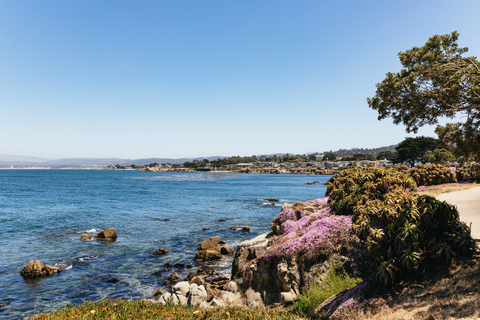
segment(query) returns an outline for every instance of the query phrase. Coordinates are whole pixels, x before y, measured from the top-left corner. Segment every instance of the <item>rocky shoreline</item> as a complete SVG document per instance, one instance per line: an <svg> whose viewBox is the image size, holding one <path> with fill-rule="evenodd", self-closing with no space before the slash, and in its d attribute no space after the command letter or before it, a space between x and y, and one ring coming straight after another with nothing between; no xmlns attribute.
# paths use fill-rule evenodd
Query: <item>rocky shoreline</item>
<svg viewBox="0 0 480 320"><path fill-rule="evenodd" d="M207 238L199 245L198 250L191 264L179 263L165 263L155 274L156 276L169 274L164 285L169 291L158 290L155 295L155 299L149 299L150 302L165 304L169 303L196 307L235 306L262 307L276 305L288 305L299 299L301 293L308 288L314 280L324 278L332 267L332 257L338 267L348 265L348 258L338 252L324 252L318 255L302 247L295 248L294 242L303 240L288 235L289 230L299 229L293 233L298 236L304 232L306 236L312 226L317 233L332 216L327 205L327 197L302 203L298 202L294 204L284 203L280 213L270 224L272 232L259 235L238 245L236 249L230 248L217 236ZM58 268L46 265L37 260L33 260L22 270L21 275L26 278L50 276L55 272L63 272ZM97 241L101 243L115 242L118 236L113 228L109 228L92 237L82 235L80 241ZM215 266L215 262L228 256L232 256L231 277L219 276ZM159 248L150 254L157 255L168 255L169 249ZM179 270L187 270L188 275L182 277ZM113 278L106 281L114 283L121 279ZM308 236L316 247L315 237ZM241 230L248 232L249 228L245 226ZM335 230L336 236L343 231ZM267 199L272 202L279 199ZM335 224L343 225L336 220ZM285 245L289 248L286 252Z"/></svg>
<svg viewBox="0 0 480 320"><path fill-rule="evenodd" d="M161 172L184 173L206 172L213 173L248 173L255 174L253 173L272 174L290 174L313 175L333 175L338 173L340 171L337 169L329 169L307 168L253 168L221 170L214 170L206 168L199 169L179 168L147 167L138 171L140 172Z"/></svg>

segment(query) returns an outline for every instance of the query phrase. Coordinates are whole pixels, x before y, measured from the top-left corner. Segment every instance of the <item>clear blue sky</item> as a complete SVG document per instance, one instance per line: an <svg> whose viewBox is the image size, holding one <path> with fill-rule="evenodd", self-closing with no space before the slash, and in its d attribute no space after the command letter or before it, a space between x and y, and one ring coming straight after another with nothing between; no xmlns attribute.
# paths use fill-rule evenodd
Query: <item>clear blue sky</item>
<svg viewBox="0 0 480 320"><path fill-rule="evenodd" d="M264 154L284 152L303 153L357 147L378 147L398 143L407 136L403 126L393 125L391 119L378 121L376 112L368 108L366 98L374 95L376 83L382 80L386 72L400 70L397 52L423 45L433 34L445 34L456 30L460 33L459 44L470 48L468 55L480 56L480 1L411 1L292 1L197 1L128 1L0 0L0 153L55 158L78 157L121 157L125 158L221 156ZM419 134L435 136L432 127L420 130Z"/></svg>

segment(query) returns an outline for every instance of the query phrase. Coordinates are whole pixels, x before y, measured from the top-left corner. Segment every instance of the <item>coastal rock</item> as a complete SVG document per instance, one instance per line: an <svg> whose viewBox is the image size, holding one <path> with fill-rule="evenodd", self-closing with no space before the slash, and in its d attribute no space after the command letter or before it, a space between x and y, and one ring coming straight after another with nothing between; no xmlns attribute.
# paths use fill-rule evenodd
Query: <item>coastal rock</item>
<svg viewBox="0 0 480 320"><path fill-rule="evenodd" d="M220 236L214 236L216 237L211 237L205 240L201 243L199 251L197 253L194 258L195 261L202 261L204 262L217 260L221 259L221 252L220 254L221 247L219 243L220 241Z"/></svg>
<svg viewBox="0 0 480 320"><path fill-rule="evenodd" d="M232 279L235 279L243 277L243 268L247 262L255 259L259 257L266 252L267 248L270 246L273 239L273 233L260 235L250 240L245 241L239 244L237 249L235 253L234 259L232 265Z"/></svg>
<svg viewBox="0 0 480 320"><path fill-rule="evenodd" d="M210 261L219 260L221 259L221 255L219 251L211 250L202 250L198 251L194 258L195 261L201 261L205 262Z"/></svg>
<svg viewBox="0 0 480 320"><path fill-rule="evenodd" d="M179 274L175 272L176 273L171 274L168 278L169 279L167 279L169 283L174 283L178 281L179 278L180 280L180 276Z"/></svg>
<svg viewBox="0 0 480 320"><path fill-rule="evenodd" d="M250 232L250 228L246 226L243 226L242 229L243 232L249 233Z"/></svg>
<svg viewBox="0 0 480 320"><path fill-rule="evenodd" d="M60 268L48 265L42 263L38 260L31 260L23 269L20 273L23 277L27 278L31 278L47 276L53 275L53 273L62 271Z"/></svg>
<svg viewBox="0 0 480 320"><path fill-rule="evenodd" d="M216 237L211 237L203 241L200 246L202 250L211 250L220 251L220 247L219 243L220 239L220 236L214 236Z"/></svg>
<svg viewBox="0 0 480 320"><path fill-rule="evenodd" d="M167 249L158 249L151 254L156 255L163 255L168 253L170 251Z"/></svg>
<svg viewBox="0 0 480 320"><path fill-rule="evenodd" d="M178 269L179 268L185 268L186 265L183 263L177 263L173 265L175 266L174 267Z"/></svg>
<svg viewBox="0 0 480 320"><path fill-rule="evenodd" d="M220 250L220 253L223 255L227 255L235 253L235 249L231 248L227 246L222 246Z"/></svg>
<svg viewBox="0 0 480 320"><path fill-rule="evenodd" d="M273 198L267 198L264 200L271 202L279 202L280 200L281 199Z"/></svg>
<svg viewBox="0 0 480 320"><path fill-rule="evenodd" d="M194 307L200 305L207 300L207 293L205 287L202 285L198 285L195 283L188 284L190 283L183 281L178 283L172 287L172 293L168 292L162 295L158 300L158 302L164 305L169 302L175 305L186 305Z"/></svg>
<svg viewBox="0 0 480 320"><path fill-rule="evenodd" d="M92 238L88 235L84 234L82 235L80 240L82 241L86 241L91 239Z"/></svg>
<svg viewBox="0 0 480 320"><path fill-rule="evenodd" d="M105 239L111 239L113 240L117 238L117 234L114 228L108 228L104 230L95 235L94 238Z"/></svg>
<svg viewBox="0 0 480 320"><path fill-rule="evenodd" d="M163 267L166 268L171 268L172 266L172 264L168 262L164 264Z"/></svg>
<svg viewBox="0 0 480 320"><path fill-rule="evenodd" d="M331 268L330 261L311 260L295 254L278 257L275 259L264 259L263 255L269 249L274 239L273 233L269 233L257 237L251 240L243 242L238 246L232 265L232 280L236 282L245 294L246 304L249 306L258 307L275 304L276 303L289 304L297 300L302 291L317 279L321 279L328 273ZM331 261L336 261L343 265L348 259L337 254L331 257Z"/></svg>
<svg viewBox="0 0 480 320"><path fill-rule="evenodd" d="M105 281L108 283L116 283L120 281L120 279L118 278L112 278L108 280Z"/></svg>

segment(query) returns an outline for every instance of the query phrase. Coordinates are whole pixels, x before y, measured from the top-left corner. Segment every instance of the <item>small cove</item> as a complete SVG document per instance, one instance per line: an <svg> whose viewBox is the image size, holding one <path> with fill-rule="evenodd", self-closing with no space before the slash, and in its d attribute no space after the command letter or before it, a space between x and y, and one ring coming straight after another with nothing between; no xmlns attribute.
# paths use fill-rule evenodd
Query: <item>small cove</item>
<svg viewBox="0 0 480 320"><path fill-rule="evenodd" d="M326 188L323 184L330 176L203 173L141 173L134 171L45 170L0 170L0 179L0 303L7 303L0 310L0 318L16 319L63 308L69 303L76 305L86 300L97 300L109 298L135 299L152 298L156 290L163 288L167 277L176 270L183 278L189 272L197 270L193 258L200 242L208 237L219 235L228 246L235 248L240 242L269 231L269 223L280 211L283 202L306 201L324 196ZM31 259L38 259L45 263L69 269L54 276L30 280L23 279L19 273ZM107 244L94 241L80 242L81 234L91 235L112 226L118 233L117 241ZM192 269L172 269L158 276L154 275L166 262L192 264ZM229 276L231 257L226 257L217 266L219 275ZM160 247L171 250L167 255L157 256L150 254ZM250 226L250 233L230 229L231 226ZM303 185L310 180L319 180L319 185ZM273 205L266 198L276 198L281 200ZM112 278L121 279L116 283L105 282Z"/></svg>

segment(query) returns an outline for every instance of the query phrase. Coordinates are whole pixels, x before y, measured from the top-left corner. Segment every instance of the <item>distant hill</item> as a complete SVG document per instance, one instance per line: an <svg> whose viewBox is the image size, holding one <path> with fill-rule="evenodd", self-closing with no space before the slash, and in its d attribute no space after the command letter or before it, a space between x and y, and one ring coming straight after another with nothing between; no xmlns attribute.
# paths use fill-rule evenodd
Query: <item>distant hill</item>
<svg viewBox="0 0 480 320"><path fill-rule="evenodd" d="M376 155L381 152L388 151L395 152L395 147L398 145L391 145L389 146L382 147L376 148L360 148L344 149L340 149L336 151L327 151L329 152L333 152L338 154L338 155L343 157L348 156L352 156L355 154L364 154L377 156Z"/></svg>
<svg viewBox="0 0 480 320"><path fill-rule="evenodd" d="M133 164L139 166L154 163L162 164L163 163L168 163L172 164L181 163L188 161L208 159L209 160L215 160L223 157L218 156L191 158L180 158L176 159L172 158L155 158L133 159L111 158L77 158L55 159L50 159L35 157L12 155L4 154L0 154L0 168L8 168L13 167L17 168L28 167L41 167L64 168L73 167L77 168L86 167L102 167L110 165L115 165L128 166Z"/></svg>

